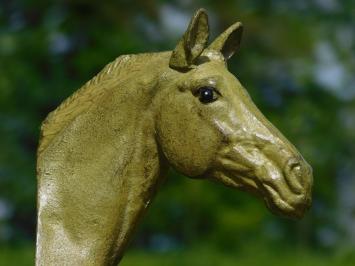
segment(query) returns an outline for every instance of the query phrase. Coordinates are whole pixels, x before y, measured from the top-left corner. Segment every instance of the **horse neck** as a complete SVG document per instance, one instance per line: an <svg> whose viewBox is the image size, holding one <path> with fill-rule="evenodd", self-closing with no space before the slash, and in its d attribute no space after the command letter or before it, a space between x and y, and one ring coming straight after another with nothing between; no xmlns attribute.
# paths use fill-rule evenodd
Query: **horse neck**
<svg viewBox="0 0 355 266"><path fill-rule="evenodd" d="M142 79L138 78L141 71L136 71L137 79L127 79L120 89L111 89L88 110L75 118L52 142L38 157L38 223L37 246L37 264L46 265L70 263L80 265L90 262L100 265L119 261L136 225L147 207L164 175L166 167L155 139L153 110L149 108L153 95L154 75L149 76L143 67Z"/></svg>

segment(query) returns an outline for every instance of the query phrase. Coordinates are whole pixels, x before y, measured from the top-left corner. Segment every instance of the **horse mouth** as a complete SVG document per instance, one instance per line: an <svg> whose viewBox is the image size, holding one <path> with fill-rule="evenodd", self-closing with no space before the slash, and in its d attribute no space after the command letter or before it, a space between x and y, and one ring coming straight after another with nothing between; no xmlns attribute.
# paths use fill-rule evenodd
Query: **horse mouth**
<svg viewBox="0 0 355 266"><path fill-rule="evenodd" d="M299 218L303 217L306 211L310 208L311 204L311 200L310 193L305 193L293 195L289 195L288 199L284 199L272 186L268 185L263 185L266 191L264 194L264 200L267 206L271 212L278 215L287 217L292 218Z"/></svg>

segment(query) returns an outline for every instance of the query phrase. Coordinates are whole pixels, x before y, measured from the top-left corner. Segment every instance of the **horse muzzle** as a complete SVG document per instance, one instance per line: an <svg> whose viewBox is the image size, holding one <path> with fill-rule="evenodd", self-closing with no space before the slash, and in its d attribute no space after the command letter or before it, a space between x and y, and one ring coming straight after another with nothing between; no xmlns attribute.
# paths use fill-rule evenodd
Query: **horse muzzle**
<svg viewBox="0 0 355 266"><path fill-rule="evenodd" d="M264 189L264 197L266 204L271 211L282 216L293 218L301 218L310 207L311 203L312 186L313 180L312 169L304 159L292 157L287 162L282 173L282 175L273 173L269 174L269 178L261 183L261 184Z"/></svg>

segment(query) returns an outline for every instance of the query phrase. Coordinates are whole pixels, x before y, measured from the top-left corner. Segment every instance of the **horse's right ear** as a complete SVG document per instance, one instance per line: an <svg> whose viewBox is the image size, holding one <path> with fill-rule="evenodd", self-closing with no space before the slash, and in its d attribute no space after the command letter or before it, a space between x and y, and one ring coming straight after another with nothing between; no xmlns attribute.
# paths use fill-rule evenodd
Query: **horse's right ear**
<svg viewBox="0 0 355 266"><path fill-rule="evenodd" d="M176 47L172 53L169 64L170 67L176 69L185 69L190 67L194 62L197 57L202 53L206 46L208 41L209 33L208 17L204 9L199 9L193 16L187 29L183 36L178 43Z"/></svg>

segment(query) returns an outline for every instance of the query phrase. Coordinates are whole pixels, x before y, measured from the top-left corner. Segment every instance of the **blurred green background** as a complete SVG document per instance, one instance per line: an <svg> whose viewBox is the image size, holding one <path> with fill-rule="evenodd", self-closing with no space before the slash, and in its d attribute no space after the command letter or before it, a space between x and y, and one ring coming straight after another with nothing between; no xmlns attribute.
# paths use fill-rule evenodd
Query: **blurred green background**
<svg viewBox="0 0 355 266"><path fill-rule="evenodd" d="M351 0L299 0L295 1L273 0L194 1L188 0L164 1L94 1L74 0L68 1L0 0L0 265L33 265L34 254L36 203L35 158L41 120L63 100L90 79L108 63L121 54L156 51L171 50L184 31L192 14L197 8L204 7L208 10L213 38L235 21L242 21L245 27L241 50L229 63L229 68L247 89L256 103L269 120L295 144L313 168L315 181L313 206L304 219L295 221L273 216L260 201L247 194L205 181L188 179L172 171L138 230L122 265L245 265L300 265L304 266L331 265L355 265L355 48L355 2Z"/></svg>

